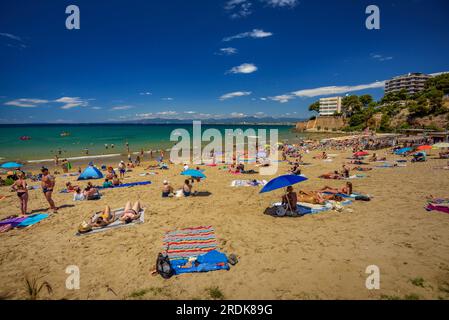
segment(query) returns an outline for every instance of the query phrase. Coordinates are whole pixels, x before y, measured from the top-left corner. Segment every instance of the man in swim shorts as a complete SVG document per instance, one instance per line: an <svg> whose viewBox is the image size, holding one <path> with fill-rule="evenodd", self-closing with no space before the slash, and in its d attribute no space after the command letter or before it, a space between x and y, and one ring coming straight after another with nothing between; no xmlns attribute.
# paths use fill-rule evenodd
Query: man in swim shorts
<svg viewBox="0 0 449 320"><path fill-rule="evenodd" d="M52 195L55 184L55 178L51 175L49 174L49 170L46 168L42 168L41 173L42 171L42 177L41 186L45 197L50 206L54 213L57 213L57 208L52 198Z"/></svg>

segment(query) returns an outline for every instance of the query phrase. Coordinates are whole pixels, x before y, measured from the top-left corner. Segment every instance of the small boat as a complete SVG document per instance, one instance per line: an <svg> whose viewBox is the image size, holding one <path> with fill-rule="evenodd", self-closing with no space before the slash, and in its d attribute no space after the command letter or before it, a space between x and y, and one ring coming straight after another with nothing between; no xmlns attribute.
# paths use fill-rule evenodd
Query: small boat
<svg viewBox="0 0 449 320"><path fill-rule="evenodd" d="M29 136L21 136L19 139L23 141L26 141L31 140L31 137Z"/></svg>
<svg viewBox="0 0 449 320"><path fill-rule="evenodd" d="M65 132L65 131L59 134L61 135L59 136L63 137L67 137L71 135L71 133L69 132Z"/></svg>

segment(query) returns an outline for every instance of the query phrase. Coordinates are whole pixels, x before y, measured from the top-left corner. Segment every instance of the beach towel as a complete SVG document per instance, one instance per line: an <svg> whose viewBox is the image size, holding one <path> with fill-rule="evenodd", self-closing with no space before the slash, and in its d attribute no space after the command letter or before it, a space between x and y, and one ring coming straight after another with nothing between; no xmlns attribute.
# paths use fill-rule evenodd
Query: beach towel
<svg viewBox="0 0 449 320"><path fill-rule="evenodd" d="M212 250L205 254L200 255L195 259L182 259L170 261L172 267L175 275L186 273L205 272L221 270L228 270L230 269L226 255L216 250Z"/></svg>
<svg viewBox="0 0 449 320"><path fill-rule="evenodd" d="M335 209L338 205L344 206L352 204L352 200L346 200L342 202L328 201L327 201L325 205L313 204L306 203L302 202L298 202L297 205L297 211L294 213L288 212L287 211L286 216L297 216L295 215L301 216L311 214L316 214L327 211ZM283 203L279 202L277 203L272 204L272 208L281 208Z"/></svg>
<svg viewBox="0 0 449 320"><path fill-rule="evenodd" d="M357 193L354 193L350 195L345 194L341 193L323 192L323 194L340 196L342 198L347 199L362 200L371 199L371 196L369 195L365 195Z"/></svg>
<svg viewBox="0 0 449 320"><path fill-rule="evenodd" d="M217 244L213 226L201 226L199 227L189 228L167 232L164 237L163 242L164 250L167 254L171 262L178 260L198 257L211 251L216 250Z"/></svg>
<svg viewBox="0 0 449 320"><path fill-rule="evenodd" d="M140 215L139 219L133 221L127 224L123 222L122 222L118 219L123 215L124 211L124 208L113 210L114 214L115 212L116 221L104 227L97 227L92 229L91 231L84 233L77 232L76 235L78 236L92 234L98 233L109 230L114 229L130 226L134 226L138 224L144 223L145 215L145 209L140 210Z"/></svg>
<svg viewBox="0 0 449 320"><path fill-rule="evenodd" d="M12 225L10 226L15 227L21 223L25 220L26 220L26 217L14 217L16 218L12 218L1 220L0 222L0 226L7 225Z"/></svg>
<svg viewBox="0 0 449 320"><path fill-rule="evenodd" d="M122 184L118 186L116 186L105 188L101 186L99 187L95 187L98 189L111 189L122 188L138 186L148 185L151 184L151 181L145 181L143 182L136 182L132 183Z"/></svg>
<svg viewBox="0 0 449 320"><path fill-rule="evenodd" d="M263 186L267 184L267 181L265 180L235 180L231 182L231 187L242 187L259 186Z"/></svg>
<svg viewBox="0 0 449 320"><path fill-rule="evenodd" d="M199 272L204 272L220 270L229 270L226 255L217 251L217 246L216 239L213 227L209 226L199 226L201 227L189 228L172 231L166 233L163 242L164 251L166 252L170 260L170 263L176 274Z"/></svg>
<svg viewBox="0 0 449 320"><path fill-rule="evenodd" d="M31 215L27 217L26 218L26 219L18 224L17 227L20 228L28 227L37 223L44 219L48 218L49 215L47 214L38 213L36 214Z"/></svg>
<svg viewBox="0 0 449 320"><path fill-rule="evenodd" d="M449 214L449 207L448 205L440 204L429 203L426 207L425 209L428 211L438 211Z"/></svg>

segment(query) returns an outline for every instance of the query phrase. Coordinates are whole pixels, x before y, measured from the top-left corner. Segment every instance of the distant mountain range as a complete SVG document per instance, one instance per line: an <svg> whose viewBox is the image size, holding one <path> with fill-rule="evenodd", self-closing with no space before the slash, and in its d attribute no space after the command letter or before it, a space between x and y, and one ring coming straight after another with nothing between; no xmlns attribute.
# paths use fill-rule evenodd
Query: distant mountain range
<svg viewBox="0 0 449 320"><path fill-rule="evenodd" d="M211 119L165 119L161 118L147 119L127 121L122 123L145 124L187 124L193 121L197 120L202 122L202 124L295 124L301 121L308 120L303 118L285 118L263 117L264 118L256 117L250 117L233 118Z"/></svg>

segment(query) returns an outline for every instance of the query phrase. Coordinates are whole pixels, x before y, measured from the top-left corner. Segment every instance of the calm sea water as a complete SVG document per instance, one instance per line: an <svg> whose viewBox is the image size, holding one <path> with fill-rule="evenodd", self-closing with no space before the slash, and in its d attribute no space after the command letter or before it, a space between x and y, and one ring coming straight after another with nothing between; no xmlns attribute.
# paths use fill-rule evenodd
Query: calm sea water
<svg viewBox="0 0 449 320"><path fill-rule="evenodd" d="M78 125L0 125L0 160L35 160L52 159L55 154L61 153L60 157L68 158L75 157L85 157L87 148L89 156L100 155L126 154L125 142L128 141L131 151L150 150L168 149L177 143L170 141L170 133L177 129L185 129L192 133L192 125L184 124L147 125L135 124L106 124L84 125ZM224 137L224 130L241 128L243 131L249 128L260 129L278 129L280 139L294 140L299 136L292 132L293 126L259 125L202 125L202 130L213 128L220 130ZM20 140L20 136L29 136L32 140L24 141ZM61 137L61 132L69 132L71 136ZM113 143L115 148L110 148ZM104 145L108 144L108 150Z"/></svg>

